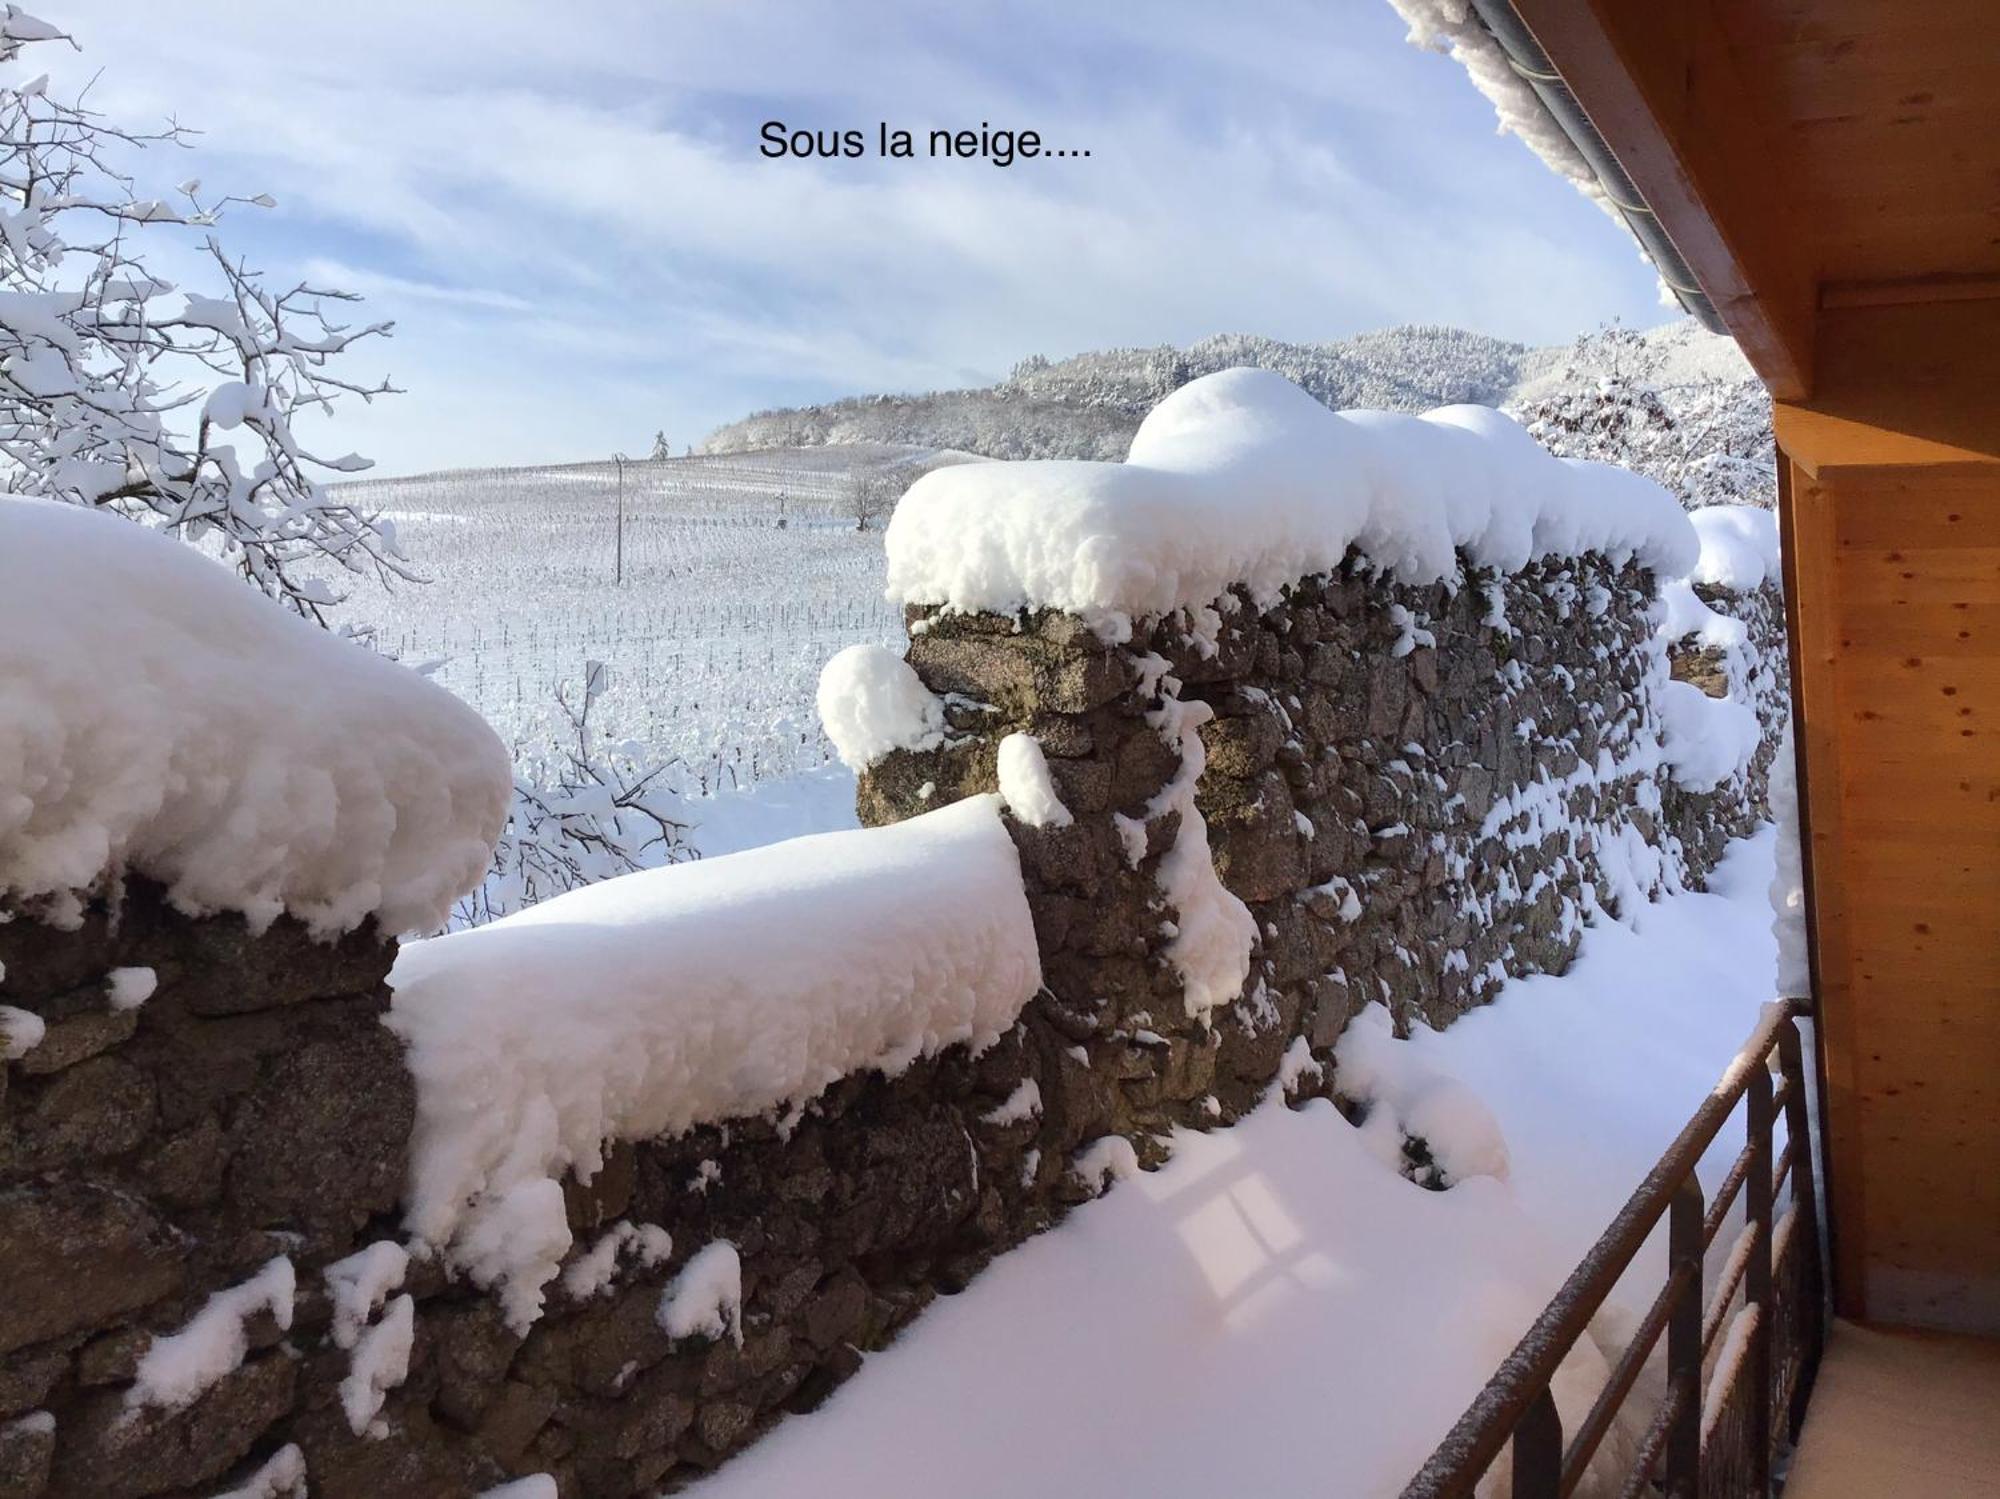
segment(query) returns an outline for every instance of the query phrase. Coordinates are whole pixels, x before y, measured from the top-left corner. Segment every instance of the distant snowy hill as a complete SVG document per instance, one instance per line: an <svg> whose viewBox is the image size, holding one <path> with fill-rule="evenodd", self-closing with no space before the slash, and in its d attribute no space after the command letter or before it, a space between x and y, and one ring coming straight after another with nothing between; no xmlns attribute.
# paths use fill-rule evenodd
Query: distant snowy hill
<svg viewBox="0 0 2000 1499"><path fill-rule="evenodd" d="M1038 355L1024 361L1005 379L990 387L916 394L859 396L807 407L760 412L718 429L701 446L704 454L870 442L956 449L998 458L1067 457L1121 459L1141 418L1159 399L1194 378L1244 364L1279 372L1330 406L1419 411L1450 403L1478 403L1523 411L1566 390L1592 390L1610 379L1656 386L1674 407L1673 392L1721 387L1755 401L1750 372L1735 344L1683 320L1639 335L1611 328L1564 346L1533 348L1449 327L1405 326L1329 343L1297 344L1251 335L1217 335L1181 349L1166 347L1085 352L1055 362Z"/></svg>
<svg viewBox="0 0 2000 1499"><path fill-rule="evenodd" d="M761 412L714 431L700 449L706 453L872 441L966 450L997 458L1069 457L1121 459L1140 420L1160 399L1191 380L1226 368L1248 365L1281 373L1330 406L1418 410L1455 402L1497 404L1513 388L1528 350L1519 345L1451 328L1410 326L1326 344L1298 344L1250 335L1218 335L1185 348L1119 349L1081 353L1055 362L1039 355L1022 361L1006 379L991 387L907 395L863 396L800 408Z"/></svg>

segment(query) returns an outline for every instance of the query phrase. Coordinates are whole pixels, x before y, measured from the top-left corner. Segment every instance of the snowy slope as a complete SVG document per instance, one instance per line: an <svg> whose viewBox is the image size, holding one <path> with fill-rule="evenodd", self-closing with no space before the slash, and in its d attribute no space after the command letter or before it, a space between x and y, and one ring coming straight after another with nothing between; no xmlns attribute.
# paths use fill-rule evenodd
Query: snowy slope
<svg viewBox="0 0 2000 1499"><path fill-rule="evenodd" d="M1689 318L1646 330L1641 337L1646 348L1658 359L1651 379L1665 387L1693 385L1707 380L1731 384L1755 380L1749 363L1733 339L1709 333ZM1499 404L1519 407L1545 397L1563 385L1606 372L1593 359L1593 341L1586 340L1582 349L1572 344L1527 350L1518 362L1513 382Z"/></svg>
<svg viewBox="0 0 2000 1499"><path fill-rule="evenodd" d="M1710 893L1675 896L1641 913L1636 930L1608 923L1591 931L1570 974L1517 981L1459 1025L1399 1044L1403 1070L1453 1081L1485 1104L1505 1141L1506 1179L1478 1175L1441 1194L1416 1187L1371 1151L1365 1136L1325 1102L1292 1111L1273 1101L1228 1131L1178 1134L1164 1169L1120 1182L1050 1233L1003 1257L960 1295L944 1299L813 1415L793 1418L694 1490L706 1499L863 1499L934 1492L944 1474L956 1499L1093 1499L1112 1493L1178 1499L1299 1494L1355 1499L1392 1497L1449 1427L1729 1063L1772 991L1774 952L1764 891L1772 863L1768 832L1731 852ZM1584 1350L1558 1391L1572 1423L1602 1375L1601 1350ZM1614 1304L1642 1306L1665 1261L1658 1237ZM1711 1188L1741 1140L1726 1129L1704 1164ZM1622 1315L1608 1311L1598 1332L1615 1346Z"/></svg>

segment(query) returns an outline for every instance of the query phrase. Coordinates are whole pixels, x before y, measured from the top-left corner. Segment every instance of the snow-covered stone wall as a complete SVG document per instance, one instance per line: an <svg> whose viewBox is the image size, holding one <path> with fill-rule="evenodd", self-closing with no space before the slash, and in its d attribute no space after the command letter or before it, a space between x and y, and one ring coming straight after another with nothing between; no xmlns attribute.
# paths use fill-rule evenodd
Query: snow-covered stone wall
<svg viewBox="0 0 2000 1499"><path fill-rule="evenodd" d="M811 1409L941 1292L956 1290L989 1259L1095 1193L1070 1164L1102 1131L1098 1088L1047 1015L1028 1013L978 1050L955 1043L814 1087L810 1105L703 1123L667 1138L607 1143L587 1184L566 1173L556 1192L559 1271L525 1326L513 1298L409 1238L411 1149L429 1085L388 1025L395 946L365 929L326 946L290 916L255 934L239 914L192 918L172 908L157 885L132 880L115 917L98 901L68 930L24 915L1 922L0 1109L0 1491L7 1499L207 1499L224 1491L321 1499L472 1499L513 1478L549 1474L564 1499L653 1494L699 1476L787 1413ZM465 1059L497 1089L506 1044L534 1041L498 1009L487 1026L469 1005L468 1024L490 1041ZM547 1222L489 1220L484 1242L531 1255L549 1242ZM540 1168L514 1161L475 1163L493 1185ZM298 1471L308 1486L253 1486L254 1474ZM552 1054L565 1043L553 1015L543 1037ZM520 1119L511 1136L528 1150L534 1121ZM764 1086L746 1070L713 1085ZM830 913L820 947L842 940Z"/></svg>
<svg viewBox="0 0 2000 1499"><path fill-rule="evenodd" d="M1510 575L1472 570L1460 586L1394 584L1353 559L1341 569L1303 580L1267 609L1239 596L1215 618L1176 613L1119 646L1054 610L1019 618L913 608L909 665L949 707L943 745L887 753L862 778L863 816L884 820L1007 782L999 748L1014 734L1034 735L1067 820L1056 826L1014 819L1049 992L1040 1000L1090 1059L1090 1075L1126 1079L1102 1100L1104 1127L1130 1132L1235 1115L1259 1096L1296 1037L1326 1049L1361 1006L1383 1000L1402 1025L1447 1025L1513 975L1564 970L1587 920L1629 918L1658 893L1700 885L1727 843L1762 820L1765 779L1783 710L1782 610L1774 587L1699 586L1702 634L1667 644L1650 572L1593 556L1536 563ZM1218 886L1193 895L1175 867L1196 818ZM1191 981L1190 946L1244 954L1219 987Z"/></svg>
<svg viewBox="0 0 2000 1499"><path fill-rule="evenodd" d="M1564 968L1587 921L1631 919L1653 895L1701 882L1728 839L1758 821L1785 688L1769 517L1685 517L1654 485L1553 460L1491 412L1338 416L1256 375L1192 384L1150 417L1128 463L970 467L923 481L891 530L891 577L910 604L908 652L848 652L828 672L829 731L861 774L863 829L606 883L488 928L398 951L383 929L428 920L473 871L499 804L483 732L443 714L389 787L443 807L435 850L377 817L358 873L288 840L279 739L205 803L143 798L139 816L88 819L94 787L21 799L21 829L90 827L104 857L57 865L36 837L0 845L0 1499L200 1499L225 1491L322 1499L470 1499L512 1479L546 1474L563 1499L650 1494L691 1482L789 1413L811 1409L932 1300L1160 1152L1166 1125L1228 1125L1272 1092L1341 1091L1334 1047L1351 1018L1379 999L1401 1027L1449 1024L1511 975ZM74 744L96 744L87 680L42 672L27 701ZM372 662L353 687L395 731L430 698ZM333 750L308 735L293 766L373 785L368 742ZM289 734L228 695L197 650L183 680L241 708L239 734ZM173 755L206 755L202 715L158 704ZM316 839L339 825L341 797L296 800ZM149 593L196 648L202 611ZM209 651L268 646L253 621Z"/></svg>
<svg viewBox="0 0 2000 1499"><path fill-rule="evenodd" d="M392 933L440 927L456 899L485 875L513 787L507 749L474 711L420 674L285 611L192 546L104 511L0 494L0 894L61 922L89 894L132 872L162 883L182 910L244 912L259 927L285 912L330 935L371 921Z"/></svg>

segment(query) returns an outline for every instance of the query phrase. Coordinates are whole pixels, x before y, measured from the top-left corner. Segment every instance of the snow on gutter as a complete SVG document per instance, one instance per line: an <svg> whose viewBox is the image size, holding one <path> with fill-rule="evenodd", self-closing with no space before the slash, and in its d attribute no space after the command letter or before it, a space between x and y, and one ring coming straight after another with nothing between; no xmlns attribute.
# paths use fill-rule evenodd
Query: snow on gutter
<svg viewBox="0 0 2000 1499"><path fill-rule="evenodd" d="M1686 311L1711 332L1728 332L1685 260L1509 0L1389 0L1410 27L1409 40L1414 44L1453 55L1496 109L1502 130L1517 135L1545 164L1626 225L1657 270L1663 284Z"/></svg>

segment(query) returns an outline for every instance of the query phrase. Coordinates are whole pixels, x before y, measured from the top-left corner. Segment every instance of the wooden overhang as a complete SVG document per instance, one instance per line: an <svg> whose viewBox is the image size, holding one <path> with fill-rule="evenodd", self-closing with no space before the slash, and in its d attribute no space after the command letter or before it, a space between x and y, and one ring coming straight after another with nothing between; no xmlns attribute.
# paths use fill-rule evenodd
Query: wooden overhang
<svg viewBox="0 0 2000 1499"><path fill-rule="evenodd" d="M1780 497L1793 654L1837 1309L1852 1318L2000 1334L2000 0L1514 0L1514 6L1639 190L1777 400Z"/></svg>

